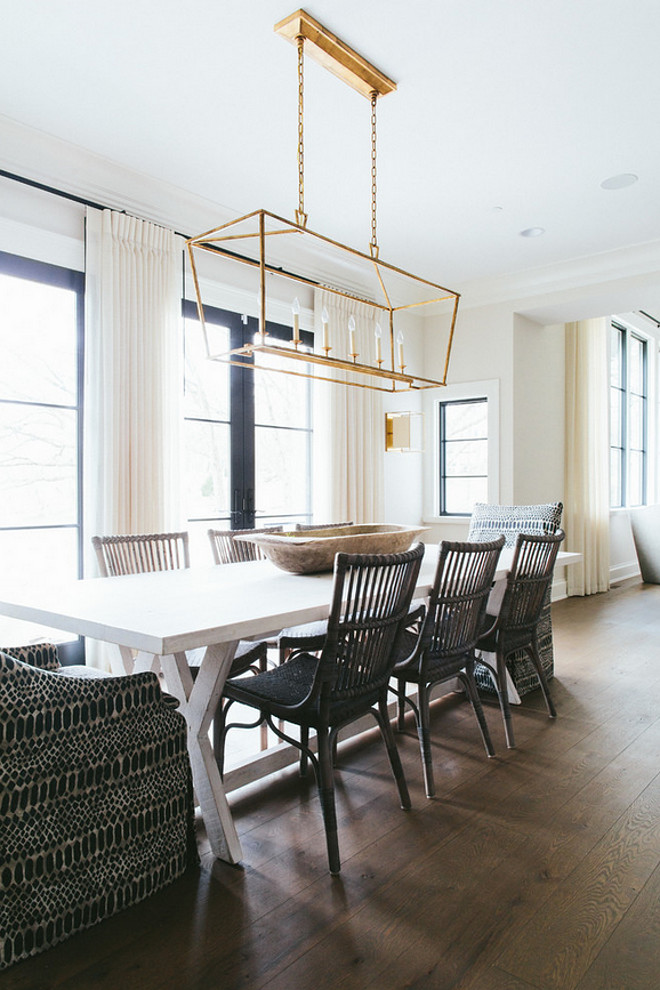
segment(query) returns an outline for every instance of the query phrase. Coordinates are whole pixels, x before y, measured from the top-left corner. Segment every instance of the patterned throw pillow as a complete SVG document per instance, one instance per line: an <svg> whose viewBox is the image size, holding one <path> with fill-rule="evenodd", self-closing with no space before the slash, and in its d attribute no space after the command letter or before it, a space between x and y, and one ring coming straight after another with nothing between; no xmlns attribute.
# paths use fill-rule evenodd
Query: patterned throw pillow
<svg viewBox="0 0 660 990"><path fill-rule="evenodd" d="M468 540L474 542L484 542L492 539L501 533L505 536L505 546L514 546L518 533L531 534L554 534L560 526L563 507L562 502L532 505L498 505L482 503L476 503L473 508L468 536Z"/></svg>

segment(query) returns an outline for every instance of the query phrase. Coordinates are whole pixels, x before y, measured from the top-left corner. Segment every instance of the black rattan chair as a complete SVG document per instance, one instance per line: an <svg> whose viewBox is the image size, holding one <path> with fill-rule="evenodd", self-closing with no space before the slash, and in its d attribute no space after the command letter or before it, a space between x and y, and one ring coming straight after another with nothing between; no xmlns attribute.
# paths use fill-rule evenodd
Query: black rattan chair
<svg viewBox="0 0 660 990"><path fill-rule="evenodd" d="M552 583L555 563L564 534L561 530L557 534L539 535L518 534L512 563L503 600L497 617L487 617L488 627L477 642L477 650L496 654L496 665L491 664L482 657L481 662L488 666L495 684L504 721L507 745L511 749L515 745L506 680L506 661L516 651L524 651L533 664L546 702L549 717L557 717L550 694L539 651L538 627Z"/></svg>
<svg viewBox="0 0 660 990"><path fill-rule="evenodd" d="M301 770L310 759L315 770L325 825L330 872L338 873L340 869L334 790L332 755L339 729L371 711L381 730L397 785L402 807L410 808L410 800L387 711L387 690L424 552L424 545L418 544L404 553L391 555L336 555L333 591L326 639L320 658L304 653L297 653L282 665L254 677L228 680L225 686L224 697L258 710L260 722L265 720L275 734L301 751ZM276 720L298 725L302 731L300 741L288 735L276 724ZM318 756L314 754L308 744L309 729L317 731ZM225 724L223 737L233 724Z"/></svg>
<svg viewBox="0 0 660 990"><path fill-rule="evenodd" d="M476 715L487 754L493 757L494 751L474 678L475 646L483 626L488 599L504 538L500 537L494 541L478 543L452 543L444 541L440 543L436 572L426 611L417 633L407 630L403 638L394 674L397 681L398 713L398 728L403 729L405 704L409 704L414 712L420 744L426 791L429 798L435 795L430 733L430 694L435 685L457 678L463 685ZM406 684L416 684L418 693L416 703L406 695Z"/></svg>

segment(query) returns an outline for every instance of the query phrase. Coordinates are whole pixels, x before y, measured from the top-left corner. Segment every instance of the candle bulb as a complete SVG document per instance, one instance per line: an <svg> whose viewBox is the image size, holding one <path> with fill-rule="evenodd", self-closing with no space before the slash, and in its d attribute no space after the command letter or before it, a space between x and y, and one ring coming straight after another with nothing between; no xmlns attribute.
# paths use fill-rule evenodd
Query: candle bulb
<svg viewBox="0 0 660 990"><path fill-rule="evenodd" d="M382 329L379 323L377 321L375 328L375 336L376 358L376 362L379 366L382 362L381 341L382 333Z"/></svg>
<svg viewBox="0 0 660 990"><path fill-rule="evenodd" d="M349 336L349 352L351 356L355 357L357 354L355 343L355 333L356 325L354 317L351 315L348 322Z"/></svg>
<svg viewBox="0 0 660 990"><path fill-rule="evenodd" d="M259 331L263 336L265 333L265 319L263 318L262 299L261 295L259 292L257 295L257 316L259 327Z"/></svg>
<svg viewBox="0 0 660 990"><path fill-rule="evenodd" d="M400 330L397 336L398 349L399 361L399 365L402 372L405 366L404 359L404 352L403 345L404 339L403 334Z"/></svg>
<svg viewBox="0 0 660 990"><path fill-rule="evenodd" d="M324 306L321 315L322 325L323 341L322 346L323 350L327 352L331 349L329 341L329 315L327 310Z"/></svg>
<svg viewBox="0 0 660 990"><path fill-rule="evenodd" d="M293 324L293 340L296 345L300 342L299 319L300 309L299 298L295 297L292 304Z"/></svg>

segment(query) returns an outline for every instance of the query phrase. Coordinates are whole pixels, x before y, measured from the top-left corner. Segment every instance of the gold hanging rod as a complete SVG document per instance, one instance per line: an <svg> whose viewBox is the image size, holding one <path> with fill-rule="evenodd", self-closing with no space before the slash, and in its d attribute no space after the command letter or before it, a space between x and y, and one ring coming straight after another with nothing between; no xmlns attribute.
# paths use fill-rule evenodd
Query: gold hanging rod
<svg viewBox="0 0 660 990"><path fill-rule="evenodd" d="M299 36L305 40L305 53L369 100L374 92L380 97L397 90L397 85L376 67L312 17L305 10L301 9L274 25L274 31L295 45Z"/></svg>

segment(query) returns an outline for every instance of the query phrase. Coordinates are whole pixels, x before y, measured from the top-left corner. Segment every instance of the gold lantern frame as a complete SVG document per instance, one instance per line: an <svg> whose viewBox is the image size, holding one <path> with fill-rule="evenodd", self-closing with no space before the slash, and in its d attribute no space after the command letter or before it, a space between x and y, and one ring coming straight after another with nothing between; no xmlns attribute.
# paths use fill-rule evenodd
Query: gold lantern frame
<svg viewBox="0 0 660 990"><path fill-rule="evenodd" d="M379 97L395 90L397 85L302 9L275 25L275 32L297 44L299 85L298 130L299 201L293 222L261 208L189 239L187 246L199 314L209 359L253 370L260 367L300 377L387 392L440 387L446 385L460 295L454 291L381 260L376 235L376 102ZM304 208L303 71L305 51L345 82L370 99L372 136L372 201L371 240L368 254L309 229ZM331 356L332 347L324 326L323 345L314 352L303 349L296 317L290 343L276 343L267 330L268 281L279 278L324 290L362 306L373 307L375 317L382 316L385 327L385 359L378 339L374 363L366 363L352 345L348 358ZM254 340L240 347L214 354L206 325L197 257L200 251L232 263L258 269L259 330ZM443 373L441 378L430 378L410 372L405 365L401 336L396 327L398 315L425 307L431 316L440 312L448 325ZM314 258L326 256L326 266L312 274L299 271L308 252ZM356 287L339 286L347 270L349 283L362 273ZM254 359L264 355L267 364L259 365ZM278 358L276 366L268 365L268 358Z"/></svg>

